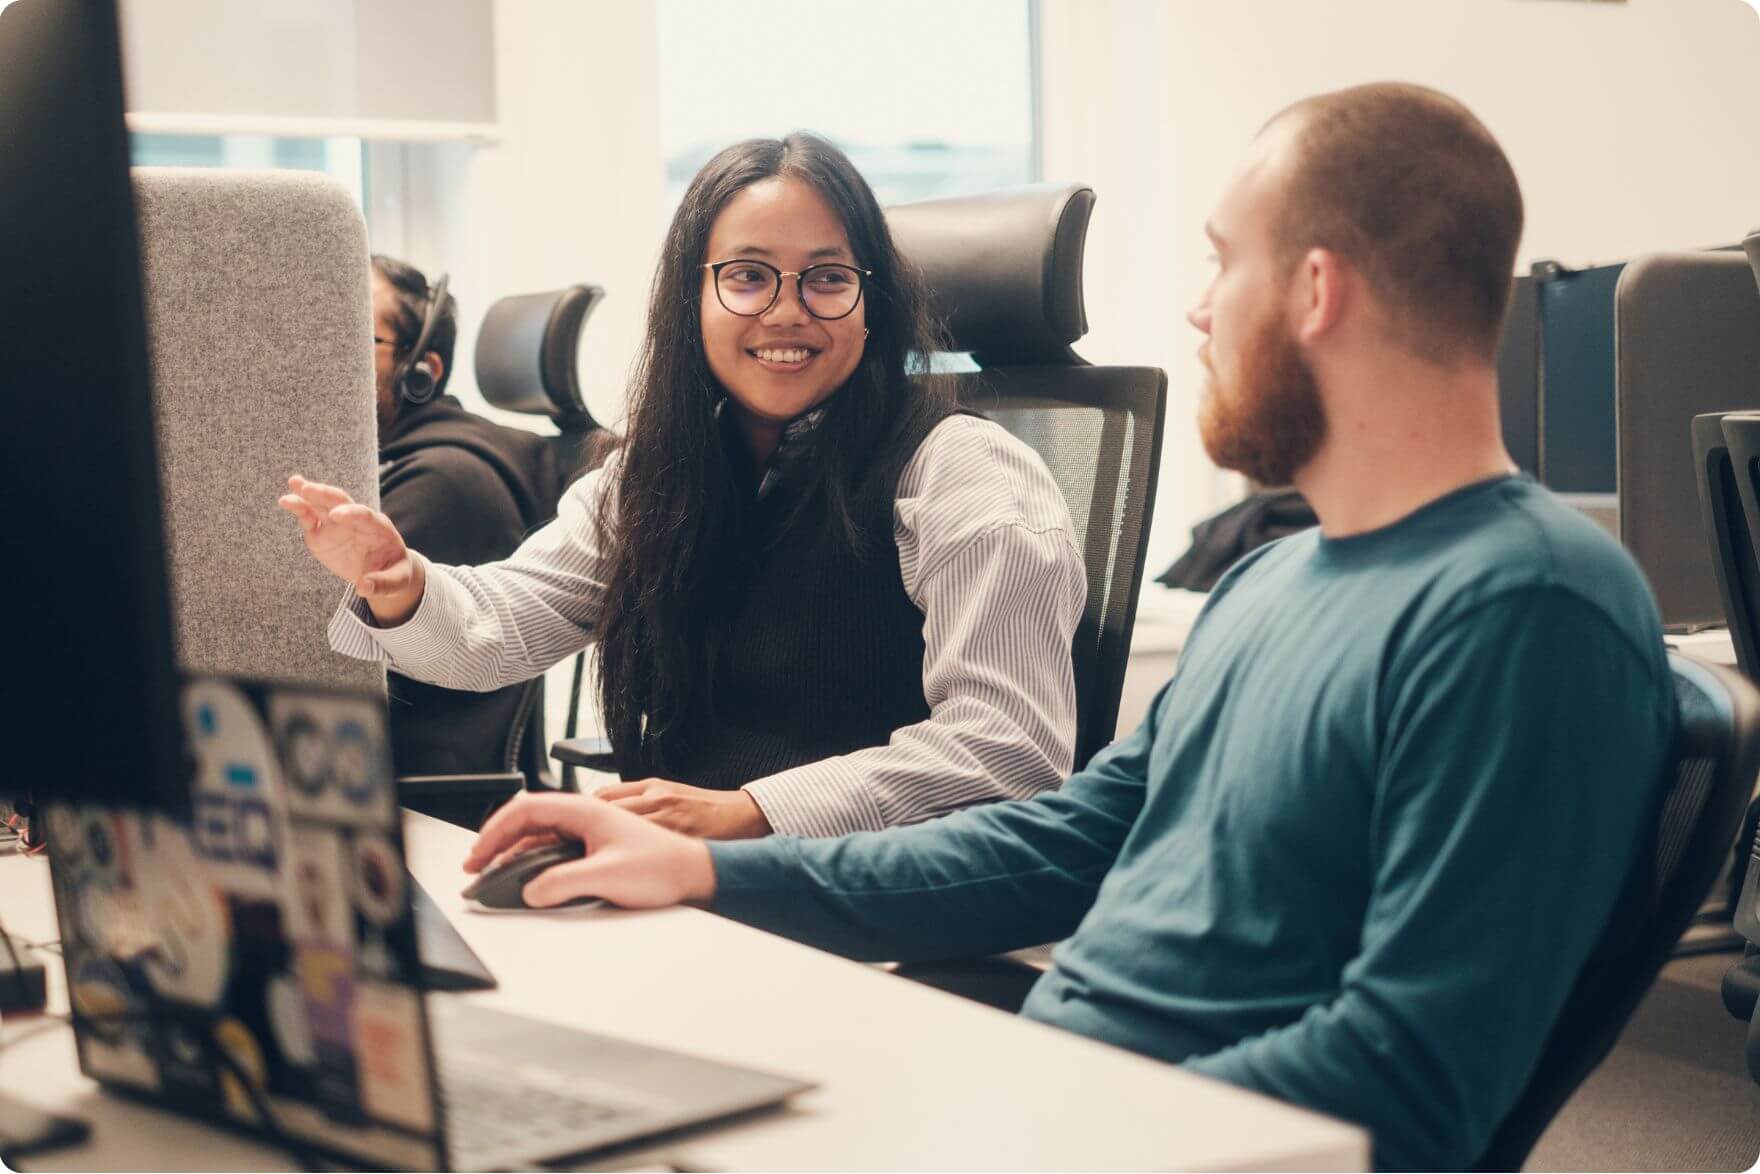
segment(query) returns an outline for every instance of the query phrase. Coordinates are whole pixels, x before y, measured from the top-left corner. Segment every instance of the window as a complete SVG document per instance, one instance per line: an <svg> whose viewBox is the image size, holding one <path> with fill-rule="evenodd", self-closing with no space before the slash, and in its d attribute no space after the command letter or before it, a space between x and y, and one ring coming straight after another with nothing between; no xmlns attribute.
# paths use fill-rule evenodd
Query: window
<svg viewBox="0 0 1760 1174"><path fill-rule="evenodd" d="M660 0L658 11L661 134L669 199L675 204L694 173L718 150L741 139L807 130L823 134L846 151L885 204L972 192L1029 182L1039 176L1035 84L1035 0L891 0L885 5L853 0Z"/></svg>
<svg viewBox="0 0 1760 1174"><path fill-rule="evenodd" d="M357 137L295 138L254 135L222 135L135 133L130 135L132 163L141 166L276 168L320 171L335 177L365 207L366 189L362 142Z"/></svg>

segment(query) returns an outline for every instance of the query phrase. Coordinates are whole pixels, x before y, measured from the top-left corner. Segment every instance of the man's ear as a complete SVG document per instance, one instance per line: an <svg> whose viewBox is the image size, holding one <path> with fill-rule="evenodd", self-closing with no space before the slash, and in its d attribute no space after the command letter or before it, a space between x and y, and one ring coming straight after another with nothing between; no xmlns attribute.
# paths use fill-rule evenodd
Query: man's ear
<svg viewBox="0 0 1760 1174"><path fill-rule="evenodd" d="M446 370L445 362L437 351L428 351L424 357L423 363L431 373L435 386L439 386Z"/></svg>
<svg viewBox="0 0 1760 1174"><path fill-rule="evenodd" d="M1305 253L1298 264L1292 291L1294 306L1296 337L1303 345L1313 345L1334 333L1351 307L1356 291L1355 272L1334 251L1314 247Z"/></svg>

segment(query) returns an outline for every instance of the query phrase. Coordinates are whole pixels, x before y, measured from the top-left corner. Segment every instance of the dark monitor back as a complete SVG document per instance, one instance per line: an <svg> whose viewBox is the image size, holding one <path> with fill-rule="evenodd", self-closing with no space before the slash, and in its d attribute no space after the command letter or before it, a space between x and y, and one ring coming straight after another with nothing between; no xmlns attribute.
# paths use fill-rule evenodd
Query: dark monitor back
<svg viewBox="0 0 1760 1174"><path fill-rule="evenodd" d="M16 600L3 676L7 760L0 791L179 809L188 802L177 716L174 660L134 211L129 183L118 25L114 0L20 0L0 7L0 375L8 396L2 466L8 490L7 572Z"/></svg>
<svg viewBox="0 0 1760 1174"><path fill-rule="evenodd" d="M1666 625L1685 628L1724 623L1708 538L1702 525L1691 429L1694 415L1760 408L1760 294L1745 257L1738 251L1650 255L1629 263L1618 284L1616 300L1616 406L1620 537L1649 579Z"/></svg>
<svg viewBox="0 0 1760 1174"><path fill-rule="evenodd" d="M1616 489L1614 299L1623 263L1575 270L1545 265L1535 267L1539 349L1539 466L1542 483L1561 493L1613 494Z"/></svg>
<svg viewBox="0 0 1760 1174"><path fill-rule="evenodd" d="M1497 359L1501 419L1506 448L1520 469L1537 477L1539 473L1539 327L1535 279L1530 276L1519 276L1514 281L1510 306L1501 337Z"/></svg>

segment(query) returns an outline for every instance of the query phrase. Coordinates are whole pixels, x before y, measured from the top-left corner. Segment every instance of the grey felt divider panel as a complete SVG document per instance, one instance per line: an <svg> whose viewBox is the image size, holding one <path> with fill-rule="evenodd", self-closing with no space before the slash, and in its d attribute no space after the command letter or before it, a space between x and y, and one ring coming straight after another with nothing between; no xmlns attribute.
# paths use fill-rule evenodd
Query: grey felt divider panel
<svg viewBox="0 0 1760 1174"><path fill-rule="evenodd" d="M179 664L188 669L384 690L383 668L336 655L328 647L324 630L343 588L306 553L295 521L274 504L290 471L341 485L359 500L378 504L367 239L361 214L346 191L325 176L297 172L145 168L134 171Z"/></svg>

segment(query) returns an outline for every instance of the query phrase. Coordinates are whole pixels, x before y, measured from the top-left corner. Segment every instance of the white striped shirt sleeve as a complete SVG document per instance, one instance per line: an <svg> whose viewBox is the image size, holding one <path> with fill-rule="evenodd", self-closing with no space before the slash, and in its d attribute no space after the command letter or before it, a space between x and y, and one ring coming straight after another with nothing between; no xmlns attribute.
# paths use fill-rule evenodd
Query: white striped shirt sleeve
<svg viewBox="0 0 1760 1174"><path fill-rule="evenodd" d="M614 485L616 456L605 465L579 478L563 495L556 519L533 533L505 560L472 568L426 563L428 585L415 613L403 624L388 628L376 626L366 605L350 588L330 623L329 640L335 651L362 659L382 660L406 676L457 690L488 691L532 678L588 645L605 595L608 566L596 521L601 497Z"/></svg>

